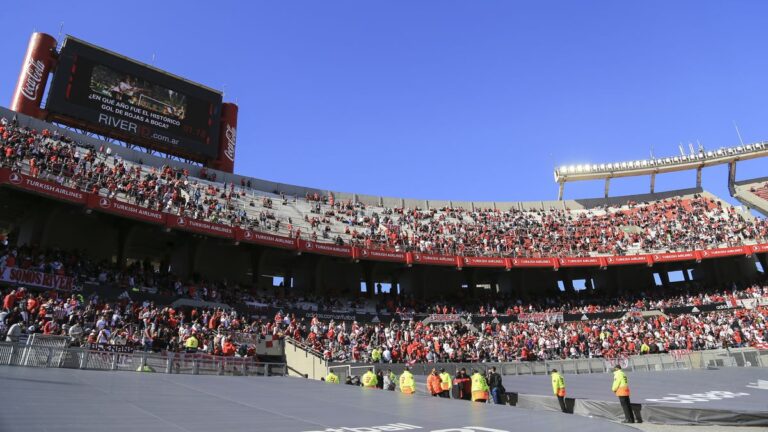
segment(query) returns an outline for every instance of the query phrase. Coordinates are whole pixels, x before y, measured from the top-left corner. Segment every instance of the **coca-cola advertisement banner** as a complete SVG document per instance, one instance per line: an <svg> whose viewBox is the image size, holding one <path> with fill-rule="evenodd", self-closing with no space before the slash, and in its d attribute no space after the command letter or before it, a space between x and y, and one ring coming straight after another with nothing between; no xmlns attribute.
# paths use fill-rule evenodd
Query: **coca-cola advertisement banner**
<svg viewBox="0 0 768 432"><path fill-rule="evenodd" d="M393 262L406 262L406 254L403 252L399 252L385 251L365 249L359 249L359 254L357 255L359 259L370 260L386 261ZM455 264L455 257L454 262Z"/></svg>
<svg viewBox="0 0 768 432"><path fill-rule="evenodd" d="M299 247L301 251L341 257L352 257L352 247L344 245L339 245L300 240L299 243Z"/></svg>
<svg viewBox="0 0 768 432"><path fill-rule="evenodd" d="M456 260L455 256L447 255L436 255L420 253L413 253L413 260L415 264L435 265L448 266L456 266Z"/></svg>
<svg viewBox="0 0 768 432"><path fill-rule="evenodd" d="M293 250L296 249L296 243L295 239L275 235L251 230L247 230L236 228L236 238L238 241L274 247Z"/></svg>
<svg viewBox="0 0 768 432"><path fill-rule="evenodd" d="M505 267L504 257L464 257L464 264L468 267L494 267L501 268Z"/></svg>
<svg viewBox="0 0 768 432"><path fill-rule="evenodd" d="M85 204L87 200L87 194L79 190L57 184L52 182L40 180L26 175L10 171L3 168L0 172L0 182L8 184L14 187L61 200L81 204Z"/></svg>
<svg viewBox="0 0 768 432"><path fill-rule="evenodd" d="M158 211L112 199L106 197L102 197L96 194L90 194L87 204L89 208L100 211L128 217L146 222L165 225L166 214Z"/></svg>
<svg viewBox="0 0 768 432"><path fill-rule="evenodd" d="M166 219L167 221L167 226L171 228L195 232L203 234L234 239L234 227L202 221L182 216L168 215Z"/></svg>
<svg viewBox="0 0 768 432"><path fill-rule="evenodd" d="M32 286L42 288L69 291L73 290L74 280L72 277L39 272L34 270L24 269L13 267L4 269L0 275L0 281L11 284L23 286Z"/></svg>

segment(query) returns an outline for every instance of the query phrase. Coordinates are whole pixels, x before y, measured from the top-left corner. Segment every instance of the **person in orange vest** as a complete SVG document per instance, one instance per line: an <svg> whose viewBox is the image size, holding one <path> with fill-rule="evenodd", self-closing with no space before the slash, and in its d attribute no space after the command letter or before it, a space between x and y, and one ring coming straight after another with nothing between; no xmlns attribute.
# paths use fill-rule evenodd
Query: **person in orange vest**
<svg viewBox="0 0 768 432"><path fill-rule="evenodd" d="M427 388L430 393L433 397L438 397L442 391L441 386L441 382L440 378L437 373L436 369L432 369L431 373L428 375L427 382Z"/></svg>
<svg viewBox="0 0 768 432"><path fill-rule="evenodd" d="M625 419L622 423L636 423L633 411L632 411L630 399L630 389L628 383L628 379L626 375L619 364L614 367L614 378L612 386L612 390L619 399L622 408L624 413ZM642 423L642 420L638 419L637 423Z"/></svg>

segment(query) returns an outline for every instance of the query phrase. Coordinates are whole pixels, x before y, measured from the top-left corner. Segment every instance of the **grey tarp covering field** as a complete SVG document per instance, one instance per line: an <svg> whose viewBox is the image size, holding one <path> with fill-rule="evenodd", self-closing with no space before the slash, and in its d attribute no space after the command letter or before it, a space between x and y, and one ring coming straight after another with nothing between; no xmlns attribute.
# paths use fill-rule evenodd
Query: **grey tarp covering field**
<svg viewBox="0 0 768 432"><path fill-rule="evenodd" d="M204 376L9 367L0 367L0 432L69 431L85 432L158 431L231 431L293 432L318 431L372 432L387 430L408 430L454 432L519 431L522 424L526 430L547 431L617 432L634 430L608 421L547 412L534 412L507 406L497 406L409 395L286 377L240 377ZM397 423L411 425L418 428L405 429L400 426L389 426Z"/></svg>
<svg viewBox="0 0 768 432"><path fill-rule="evenodd" d="M665 371L628 373L632 403L641 405L642 418L646 421L671 424L768 425L768 369L756 368L724 368L716 370ZM565 375L568 396L576 399L574 413L583 415L596 416L617 419L623 417L616 398L611 392L612 374L589 374L585 375ZM506 391L518 393L518 406L535 406L541 404L540 397L552 395L549 376L504 376Z"/></svg>

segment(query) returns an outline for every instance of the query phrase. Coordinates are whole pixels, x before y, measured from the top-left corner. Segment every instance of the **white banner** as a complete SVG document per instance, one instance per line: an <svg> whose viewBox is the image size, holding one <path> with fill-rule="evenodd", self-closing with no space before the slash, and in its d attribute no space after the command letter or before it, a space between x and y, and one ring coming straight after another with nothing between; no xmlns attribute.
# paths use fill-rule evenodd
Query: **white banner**
<svg viewBox="0 0 768 432"><path fill-rule="evenodd" d="M0 281L3 282L23 286L30 286L69 291L73 290L74 278L71 277L39 272L34 270L27 270L15 267L10 268L5 268L0 276Z"/></svg>

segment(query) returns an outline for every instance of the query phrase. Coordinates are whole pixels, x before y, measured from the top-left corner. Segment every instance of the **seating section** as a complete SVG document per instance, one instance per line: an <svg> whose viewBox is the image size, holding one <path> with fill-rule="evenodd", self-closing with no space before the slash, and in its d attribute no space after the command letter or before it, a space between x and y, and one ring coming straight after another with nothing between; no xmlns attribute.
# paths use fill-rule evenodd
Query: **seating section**
<svg viewBox="0 0 768 432"><path fill-rule="evenodd" d="M548 209L524 205L505 210L493 208L420 208L372 206L357 202L336 200L332 194L299 197L251 189L245 179L238 184L215 181L215 173L202 170L200 177L194 177L185 169L149 166L112 155L110 147L90 148L47 130L37 131L19 127L4 119L0 125L0 164L36 177L143 206L196 219L329 243L358 245L364 248L465 256L556 257L614 255L689 250L734 246L767 241L768 225L764 219L757 219L706 193L682 196L651 202L628 201L624 205L589 208L569 208L566 202Z"/></svg>

